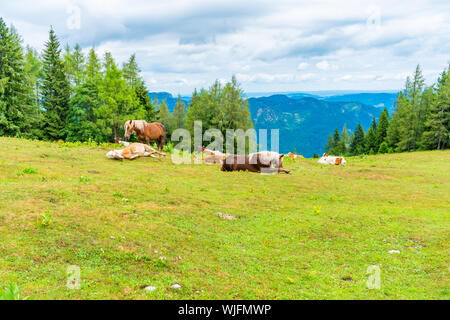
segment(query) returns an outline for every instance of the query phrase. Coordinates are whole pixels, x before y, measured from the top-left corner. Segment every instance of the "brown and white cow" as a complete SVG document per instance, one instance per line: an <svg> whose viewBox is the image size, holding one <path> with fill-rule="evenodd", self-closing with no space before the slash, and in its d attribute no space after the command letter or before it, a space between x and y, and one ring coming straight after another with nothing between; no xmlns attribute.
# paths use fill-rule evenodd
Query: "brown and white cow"
<svg viewBox="0 0 450 320"><path fill-rule="evenodd" d="M318 160L318 163L322 164L341 165L346 165L347 162L346 161L343 157L334 156L330 156L326 153L324 153L322 157Z"/></svg>

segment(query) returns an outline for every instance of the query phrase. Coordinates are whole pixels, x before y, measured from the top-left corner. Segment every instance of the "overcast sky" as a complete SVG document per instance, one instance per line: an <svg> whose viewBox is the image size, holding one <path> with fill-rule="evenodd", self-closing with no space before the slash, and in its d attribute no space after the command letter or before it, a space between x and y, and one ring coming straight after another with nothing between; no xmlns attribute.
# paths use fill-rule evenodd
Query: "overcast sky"
<svg viewBox="0 0 450 320"><path fill-rule="evenodd" d="M247 92L334 90L395 90L401 88L407 75L411 73L417 64L421 64L427 81L432 82L450 61L450 1L361 1L283 0L261 1L166 0L162 1L111 0L105 1L83 0L17 0L0 2L0 15L8 24L13 23L25 42L41 51L52 24L62 44L80 44L86 51L94 45L99 55L109 50L120 64L135 52L149 91L168 91L174 94L190 94L194 88L207 87L216 79L229 80L234 73Z"/></svg>

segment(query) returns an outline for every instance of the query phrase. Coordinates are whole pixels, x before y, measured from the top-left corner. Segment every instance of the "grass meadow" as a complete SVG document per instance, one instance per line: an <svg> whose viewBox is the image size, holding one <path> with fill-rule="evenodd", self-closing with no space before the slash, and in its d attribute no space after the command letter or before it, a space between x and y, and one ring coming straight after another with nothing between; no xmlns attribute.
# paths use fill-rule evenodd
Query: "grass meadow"
<svg viewBox="0 0 450 320"><path fill-rule="evenodd" d="M4 296L14 291L13 297L33 299L449 299L450 150L380 155L348 158L346 167L318 165L317 159L285 160L284 167L292 171L291 175L266 175L244 172L221 172L218 165L174 165L169 156L164 159L142 158L132 161L116 161L105 158L108 147L83 146L61 143L36 142L12 138L0 138L0 286ZM72 264L80 268L80 289L70 289L67 284ZM380 288L371 288L367 283L374 275L372 265L379 269ZM147 286L155 287L154 291L144 290Z"/></svg>

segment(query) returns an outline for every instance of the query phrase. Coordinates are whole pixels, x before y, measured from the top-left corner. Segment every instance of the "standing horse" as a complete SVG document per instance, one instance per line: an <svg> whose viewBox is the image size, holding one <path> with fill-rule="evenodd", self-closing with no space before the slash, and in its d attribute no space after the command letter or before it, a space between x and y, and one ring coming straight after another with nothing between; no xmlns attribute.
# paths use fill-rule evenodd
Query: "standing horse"
<svg viewBox="0 0 450 320"><path fill-rule="evenodd" d="M126 139L130 139L129 138L133 132L136 132L138 138L143 144L144 140L148 145L150 141L156 141L159 151L162 151L165 140L165 128L163 124L156 122L148 123L144 120L129 120L124 123L125 137Z"/></svg>

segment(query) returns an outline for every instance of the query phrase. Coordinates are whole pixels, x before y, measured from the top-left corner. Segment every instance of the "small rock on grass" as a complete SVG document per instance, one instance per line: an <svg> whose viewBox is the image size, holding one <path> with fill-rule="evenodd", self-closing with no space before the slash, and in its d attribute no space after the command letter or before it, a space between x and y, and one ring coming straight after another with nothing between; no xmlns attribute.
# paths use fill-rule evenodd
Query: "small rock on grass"
<svg viewBox="0 0 450 320"><path fill-rule="evenodd" d="M171 285L171 288L178 289L182 288L180 287L182 286L178 284L175 284Z"/></svg>
<svg viewBox="0 0 450 320"><path fill-rule="evenodd" d="M390 249L389 254L397 253L400 253L400 251L398 250L391 250Z"/></svg>
<svg viewBox="0 0 450 320"><path fill-rule="evenodd" d="M216 212L215 214L224 219L232 220L236 218L233 215L221 213L222 212Z"/></svg>
<svg viewBox="0 0 450 320"><path fill-rule="evenodd" d="M148 286L144 287L144 290L151 292L157 289L155 288L157 287L151 286Z"/></svg>

